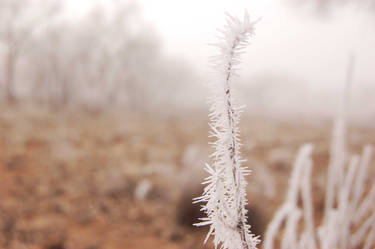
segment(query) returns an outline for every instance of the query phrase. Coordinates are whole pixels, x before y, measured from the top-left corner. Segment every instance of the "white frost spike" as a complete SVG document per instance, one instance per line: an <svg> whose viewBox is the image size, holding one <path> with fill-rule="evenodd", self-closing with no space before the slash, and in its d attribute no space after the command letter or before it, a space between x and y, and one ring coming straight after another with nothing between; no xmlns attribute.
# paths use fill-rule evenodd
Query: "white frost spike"
<svg viewBox="0 0 375 249"><path fill-rule="evenodd" d="M210 137L217 139L212 144L215 151L211 156L213 162L211 166L205 166L210 175L204 183L207 184L201 197L195 199L195 202L203 202L202 211L206 212L207 218L202 219L202 222L194 225L210 225L210 229L207 237L214 235L214 243L216 248L231 249L255 249L260 240L250 232L250 227L247 223L247 211L245 207L247 203L246 194L246 181L244 176L251 172L240 164L243 162L240 155L240 147L239 130L238 126L241 109L233 103L231 85L233 79L237 74L237 65L241 62L240 57L247 45L249 38L253 35L255 22L250 22L249 16L246 11L243 20L237 18L227 14L227 24L220 30L219 43L213 45L219 49L218 55L212 57L212 63L217 73L217 79L212 85L212 93L213 91L210 119Z"/></svg>

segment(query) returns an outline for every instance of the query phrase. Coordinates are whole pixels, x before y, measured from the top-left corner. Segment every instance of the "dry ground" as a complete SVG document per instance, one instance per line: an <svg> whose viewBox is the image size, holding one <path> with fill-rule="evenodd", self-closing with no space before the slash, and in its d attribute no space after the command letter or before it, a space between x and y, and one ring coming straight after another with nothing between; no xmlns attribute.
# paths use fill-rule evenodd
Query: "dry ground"
<svg viewBox="0 0 375 249"><path fill-rule="evenodd" d="M205 248L202 244L206 229L194 229L191 225L199 214L191 204L191 198L200 194L202 187L199 183L204 175L202 167L210 152L208 145L207 117L190 115L184 118L128 115L118 112L103 114L92 114L82 111L69 111L57 114L33 107L23 108L2 106L0 117L0 248L19 249L91 249L158 248L168 249L181 248ZM299 146L306 141L315 143L314 196L315 207L318 211L322 209L323 193L331 125L327 123L310 125L299 122L293 125L263 118L247 118L242 121L243 152L254 172L249 178L250 219L256 234L263 234L267 222L283 198L293 159ZM357 127L351 129L349 139L353 152L359 152L362 143L375 143L374 129ZM136 197L136 192L142 190L142 185L151 185L143 198Z"/></svg>

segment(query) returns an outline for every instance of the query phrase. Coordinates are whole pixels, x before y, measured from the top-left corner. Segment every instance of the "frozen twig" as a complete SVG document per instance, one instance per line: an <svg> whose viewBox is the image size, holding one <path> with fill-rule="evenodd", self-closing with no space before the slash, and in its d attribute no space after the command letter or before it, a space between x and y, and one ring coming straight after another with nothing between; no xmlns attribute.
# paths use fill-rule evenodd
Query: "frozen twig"
<svg viewBox="0 0 375 249"><path fill-rule="evenodd" d="M250 231L250 227L247 223L247 211L245 207L247 203L246 194L246 184L245 176L251 172L241 165L243 161L240 155L239 123L240 109L233 103L231 86L233 79L237 72L237 66L240 62L240 56L244 51L248 43L249 37L253 35L255 22L251 22L247 11L242 20L228 14L226 24L220 32L219 42L213 45L219 48L219 54L211 58L217 73L218 78L213 84L212 88L213 94L210 118L211 136L217 140L212 144L215 150L211 157L215 160L212 165L206 165L206 169L210 175L205 182L207 185L202 196L194 200L197 202L203 202L204 204L201 210L205 212L207 217L202 219L202 222L195 225L209 225L210 229L206 239L213 234L215 247L219 247L225 249L255 249L259 241Z"/></svg>
<svg viewBox="0 0 375 249"><path fill-rule="evenodd" d="M293 168L285 203L282 205L269 225L266 232L264 247L266 249L274 249L274 241L277 234L281 227L283 221L286 220L286 227L282 242L282 249L291 248L298 249L298 244L300 244L297 234L296 226L302 213L298 206L298 195L300 191L304 191L302 186L310 183L308 182L302 182L306 177L310 178L312 164L311 155L313 147L311 144L304 144L300 149ZM309 198L308 196L304 198L304 205L309 205ZM306 222L311 222L305 226L311 228L312 222L309 220ZM315 241L312 237L310 243L315 243ZM307 211L312 211L308 207ZM309 248L313 249L313 247Z"/></svg>

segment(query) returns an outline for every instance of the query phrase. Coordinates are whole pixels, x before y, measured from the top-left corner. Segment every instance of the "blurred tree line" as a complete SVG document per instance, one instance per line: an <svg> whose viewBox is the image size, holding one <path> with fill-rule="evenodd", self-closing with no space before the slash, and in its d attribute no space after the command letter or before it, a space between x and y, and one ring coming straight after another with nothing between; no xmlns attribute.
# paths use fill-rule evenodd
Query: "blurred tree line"
<svg viewBox="0 0 375 249"><path fill-rule="evenodd" d="M299 6L307 5L311 5L316 13L323 15L327 15L328 14L334 9L342 7L348 5L362 9L365 9L374 12L375 10L375 0L308 0L304 1L298 0L287 0Z"/></svg>
<svg viewBox="0 0 375 249"><path fill-rule="evenodd" d="M24 101L31 101L49 105L54 108L63 108L70 105L80 105L95 110L119 104L123 105L133 111L143 111L155 108L162 108L168 104L177 104L183 93L178 94L181 84L189 84L195 76L187 65L175 59L164 56L157 36L149 26L142 20L138 6L132 1L99 1L83 15L75 16L61 0L0 0L0 97L3 102L12 103L20 103Z"/></svg>

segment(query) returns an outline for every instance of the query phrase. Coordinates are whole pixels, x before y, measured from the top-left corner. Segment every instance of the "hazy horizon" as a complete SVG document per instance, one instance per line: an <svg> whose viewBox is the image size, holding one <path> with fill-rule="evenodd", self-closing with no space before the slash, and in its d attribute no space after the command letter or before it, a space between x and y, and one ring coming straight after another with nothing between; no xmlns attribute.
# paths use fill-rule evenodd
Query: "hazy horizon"
<svg viewBox="0 0 375 249"><path fill-rule="evenodd" d="M100 105L116 95L114 102L128 103L134 100L139 107L146 98L148 103L143 103L154 107L168 103L170 108L199 107L207 108L205 84L210 81L210 67L207 59L216 52L208 43L215 42L218 27L225 23L225 12L241 16L246 8L253 20L261 19L256 26L256 31L241 65L240 77L234 87L239 89L241 101L251 110L259 112L290 113L312 112L331 115L335 110L346 80L346 74L349 57L354 55L355 63L353 81L350 92L352 103L351 107L357 114L370 113L375 109L369 89L375 89L373 65L375 54L373 47L375 43L375 12L357 4L349 3L341 6L337 1L329 0L319 1L327 5L317 6L310 4L301 5L292 0L238 1L181 1L163 0L158 2L149 0L110 1L68 0L60 3L65 13L59 21L54 24L52 15L46 19L45 26L52 25L33 37L32 43L41 50L39 55L29 42L28 56L33 56L59 60L61 70L56 82L63 80L67 70L79 72L68 74L78 82L69 84L84 84L82 96L75 96L80 101L93 103ZM36 59L32 57L24 59L22 55L18 64L22 72L17 77L19 81L30 78L22 70L31 64L27 61ZM76 61L83 59L79 52L87 55L85 65L87 72L71 67L69 60ZM73 58L61 57L47 58L48 52L42 50L49 47L60 56L68 53ZM100 69L103 57L108 61L104 77L93 68ZM18 81L17 88L20 93L25 95L26 87ZM128 94L129 87L137 90L138 94ZM55 49L56 44L62 45L61 52ZM45 80L48 86L50 78L46 76ZM121 90L110 89L116 86L121 87ZM39 68L45 73L50 69ZM103 100L99 100L103 94L107 96ZM89 72L99 74L89 76ZM39 77L35 71L35 77Z"/></svg>

